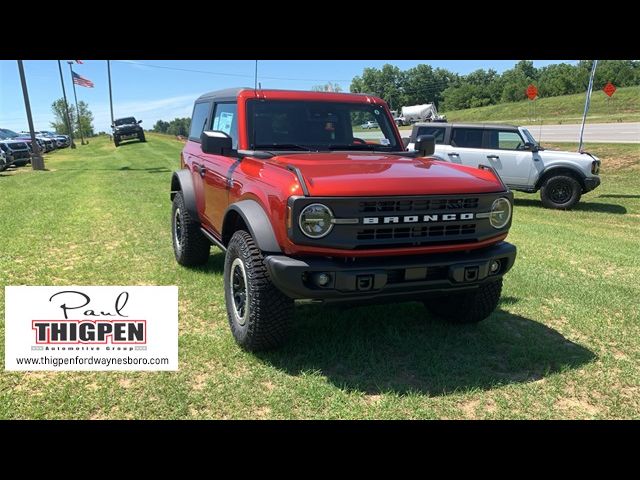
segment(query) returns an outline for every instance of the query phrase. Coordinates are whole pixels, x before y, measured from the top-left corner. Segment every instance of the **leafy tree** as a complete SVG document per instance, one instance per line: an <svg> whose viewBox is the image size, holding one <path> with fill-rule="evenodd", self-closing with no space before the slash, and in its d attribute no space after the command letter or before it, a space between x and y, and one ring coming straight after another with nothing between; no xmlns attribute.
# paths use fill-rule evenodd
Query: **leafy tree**
<svg viewBox="0 0 640 480"><path fill-rule="evenodd" d="M170 123L162 120L158 120L155 124L153 128L153 131L160 133L167 133Z"/></svg>
<svg viewBox="0 0 640 480"><path fill-rule="evenodd" d="M69 130L67 126L66 117L65 103L63 98L60 98L52 103L52 111L54 115L54 121L50 122L50 126L55 132L68 135L69 134ZM76 123L75 110L73 105L68 105L70 120L74 132L76 128Z"/></svg>
<svg viewBox="0 0 640 480"><path fill-rule="evenodd" d="M69 134L65 118L65 106L64 99L60 98L52 103L52 111L54 115L54 121L50 123L52 129L59 133L65 134ZM89 137L94 135L94 130L93 123L94 117L86 102L80 101L78 105L80 113L80 123L83 135ZM79 136L76 108L74 104L68 104L70 121L71 122L74 136Z"/></svg>
<svg viewBox="0 0 640 480"><path fill-rule="evenodd" d="M190 118L176 118L170 122L168 127L166 133L172 135L176 135L186 136L189 134L190 124Z"/></svg>

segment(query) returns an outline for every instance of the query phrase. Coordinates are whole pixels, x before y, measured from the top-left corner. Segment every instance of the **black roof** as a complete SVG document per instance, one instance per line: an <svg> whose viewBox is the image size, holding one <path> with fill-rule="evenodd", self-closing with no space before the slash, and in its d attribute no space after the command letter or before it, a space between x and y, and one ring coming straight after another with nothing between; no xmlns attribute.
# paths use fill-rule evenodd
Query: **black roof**
<svg viewBox="0 0 640 480"><path fill-rule="evenodd" d="M246 89L250 89L250 87L233 87L235 88L230 88L214 91L209 92L202 95L195 101L197 102L202 100L223 99L228 100L237 98L239 92Z"/></svg>
<svg viewBox="0 0 640 480"><path fill-rule="evenodd" d="M131 118L134 118L135 120L135 116L131 115L129 116L128 116L117 118L114 119L114 122L120 120Z"/></svg>
<svg viewBox="0 0 640 480"><path fill-rule="evenodd" d="M462 123L440 122L418 122L413 125L426 126L440 126L444 127L447 126L467 128L499 129L506 128L513 129L517 129L518 126L507 124L478 123Z"/></svg>

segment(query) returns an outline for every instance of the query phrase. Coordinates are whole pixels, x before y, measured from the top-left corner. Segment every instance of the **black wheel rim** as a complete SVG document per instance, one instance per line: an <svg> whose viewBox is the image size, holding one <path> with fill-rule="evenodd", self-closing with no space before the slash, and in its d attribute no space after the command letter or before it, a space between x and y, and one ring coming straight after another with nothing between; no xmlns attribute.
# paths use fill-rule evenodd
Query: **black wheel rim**
<svg viewBox="0 0 640 480"><path fill-rule="evenodd" d="M245 269L241 259L236 258L232 264L231 268L230 277L231 294L235 316L237 321L240 325L244 325L246 320L248 307L247 300L247 281Z"/></svg>
<svg viewBox="0 0 640 480"><path fill-rule="evenodd" d="M571 199L572 193L572 187L570 183L565 181L556 181L552 186L550 193L550 197L553 202L558 204L562 204L566 203Z"/></svg>

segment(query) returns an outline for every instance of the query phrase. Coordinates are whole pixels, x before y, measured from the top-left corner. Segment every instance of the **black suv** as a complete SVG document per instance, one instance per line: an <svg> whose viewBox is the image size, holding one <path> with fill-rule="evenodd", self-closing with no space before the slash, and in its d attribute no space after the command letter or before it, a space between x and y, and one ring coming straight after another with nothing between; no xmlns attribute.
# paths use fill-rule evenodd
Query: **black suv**
<svg viewBox="0 0 640 480"><path fill-rule="evenodd" d="M114 120L114 124L112 125L113 133L113 138L115 146L118 147L122 140L127 140L135 138L142 142L146 141L143 129L139 124L143 121L142 120L136 121L135 117L125 117Z"/></svg>

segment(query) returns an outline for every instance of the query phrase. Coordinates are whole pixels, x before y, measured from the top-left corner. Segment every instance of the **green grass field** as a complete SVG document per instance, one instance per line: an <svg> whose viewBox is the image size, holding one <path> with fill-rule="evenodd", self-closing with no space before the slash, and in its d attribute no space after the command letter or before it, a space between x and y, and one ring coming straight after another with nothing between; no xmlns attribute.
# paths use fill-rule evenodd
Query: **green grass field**
<svg viewBox="0 0 640 480"><path fill-rule="evenodd" d="M518 124L529 124L540 121L547 124L555 124L562 123L569 124L581 122L585 101L585 93L545 98L539 98L533 102L526 100L519 102L505 103L483 107L443 112L449 122L502 122ZM618 88L609 102L605 93L600 90L593 92L589 112L589 123L635 122L640 121L640 86Z"/></svg>
<svg viewBox="0 0 640 480"><path fill-rule="evenodd" d="M587 147L603 159L602 187L586 195L577 209L567 212L542 209L538 195L517 194L513 227L508 239L520 249L514 269L507 275L499 311L477 326L451 326L429 318L418 303L345 309L310 306L297 309L295 334L290 344L282 350L255 355L239 350L228 331L222 284L223 253L214 248L207 266L193 270L177 266L171 248L169 186L171 171L177 167L181 144L170 138L149 134L147 143L127 143L116 150L105 138L92 138L89 145L47 155L48 172L33 172L26 168L0 173L0 271L3 285L178 285L180 298L179 372L0 373L0 418L85 418L280 418L382 419L415 418L640 418L640 145L592 145ZM0 327L2 358L4 362L4 320ZM0 308L4 308L4 291L0 289Z"/></svg>

